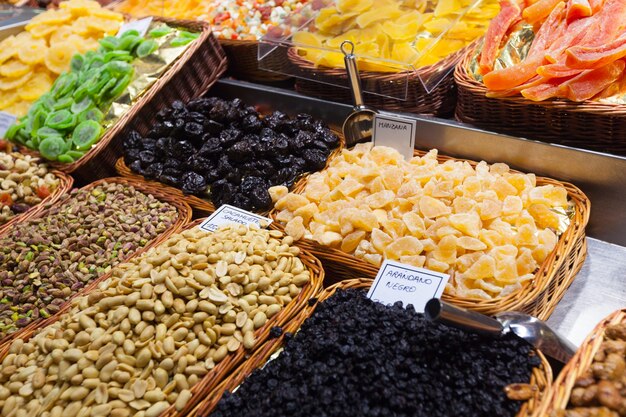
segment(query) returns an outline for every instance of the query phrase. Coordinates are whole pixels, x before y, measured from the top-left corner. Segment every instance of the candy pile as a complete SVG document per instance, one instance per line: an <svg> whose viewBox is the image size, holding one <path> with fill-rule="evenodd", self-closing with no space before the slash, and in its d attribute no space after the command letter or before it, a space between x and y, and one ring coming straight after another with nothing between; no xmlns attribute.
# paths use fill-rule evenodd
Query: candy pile
<svg viewBox="0 0 626 417"><path fill-rule="evenodd" d="M51 194L59 185L59 179L53 174L49 172L46 166L30 156L17 153L8 153L0 152L0 225L4 224L16 215L24 212L36 205Z"/></svg>
<svg viewBox="0 0 626 417"><path fill-rule="evenodd" d="M123 20L123 15L102 8L96 1L86 0L70 0L61 3L58 10L49 10L32 19L23 32L15 36L10 36L0 42L0 110L19 116L25 115L32 102L48 91L57 76L70 68L70 60L75 53L81 53L98 48L97 40L108 34L116 34Z"/></svg>
<svg viewBox="0 0 626 417"><path fill-rule="evenodd" d="M487 338L427 322L410 307L405 309L398 305L388 307L367 299L363 291L355 290L340 291L318 306L313 316L305 321L298 333L287 341L282 354L254 373L233 393L224 395L211 417L254 416L258 417L341 416L389 416L400 417L430 416L514 417L522 403L508 399L504 389L511 383L529 384L532 368L539 364L538 358L530 354L530 345L511 334L499 339Z"/></svg>
<svg viewBox="0 0 626 417"><path fill-rule="evenodd" d="M103 184L89 190L76 190L55 205L45 216L17 224L0 241L0 338L28 324L35 319L56 313L65 301L92 281L110 270L112 266L123 260L138 249L146 245L175 222L177 215L175 208L131 187L119 184Z"/></svg>
<svg viewBox="0 0 626 417"><path fill-rule="evenodd" d="M193 0L166 0L155 2L148 2L141 0L126 0L117 7L118 11L137 16L144 16L149 15L171 17L180 19L205 20L211 23L214 34L220 38L236 40L259 40L266 32L269 27L279 24L283 18L292 12L299 9L305 4L307 0L235 0L198 2Z"/></svg>
<svg viewBox="0 0 626 417"><path fill-rule="evenodd" d="M451 274L446 290L449 294L486 299L511 294L533 279L535 271L555 247L562 217L552 209L568 207L567 191L562 187L550 185L536 186L535 175L510 172L508 165L479 163L474 169L469 163L451 160L439 164L436 150L407 161L393 148L373 147L369 144L360 144L331 161L328 168L309 177L305 188L300 194L290 193L283 187L273 187L270 191L278 212L276 219L286 223L286 232L297 239L304 238L313 239L323 245L340 249L377 266L386 258Z"/></svg>
<svg viewBox="0 0 626 417"><path fill-rule="evenodd" d="M461 49L485 33L489 20L498 13L498 2L494 0L486 0L473 7L469 7L475 2L471 0L442 0L435 2L409 2L401 0L339 0L332 6L321 9L315 20L315 26L305 31L298 31L293 36L293 42L300 47L309 45L321 49L302 48L298 51L308 60L320 66L344 68L343 56L338 49L343 41L350 40L356 45L355 52L358 56L391 60L411 65L416 68L432 64ZM359 62L360 70L385 71L398 71L406 69L362 58Z"/></svg>
<svg viewBox="0 0 626 417"><path fill-rule="evenodd" d="M292 119L280 112L275 112L265 117L238 99L228 101L214 97L197 99L185 105L180 102L173 103L172 107L163 109L157 116L157 120L145 138L133 131L124 139L125 159L132 171L182 189L186 193L209 197L215 205L229 204L248 210L264 211L271 207L271 199L268 191L269 187L280 184L290 188L302 173L323 169L332 150L337 147L339 140L323 123L304 113Z"/></svg>
<svg viewBox="0 0 626 417"><path fill-rule="evenodd" d="M479 60L480 71L490 96L498 97L520 95L535 102L555 98L566 98L573 101L597 100L609 98L626 92L626 64L623 59L626 55L626 4L623 0L540 0L525 8L514 0L506 0L501 12L490 25ZM516 39L512 35L525 25L534 25L539 28L526 54L520 62L505 68L494 67L501 44L506 46L508 39Z"/></svg>

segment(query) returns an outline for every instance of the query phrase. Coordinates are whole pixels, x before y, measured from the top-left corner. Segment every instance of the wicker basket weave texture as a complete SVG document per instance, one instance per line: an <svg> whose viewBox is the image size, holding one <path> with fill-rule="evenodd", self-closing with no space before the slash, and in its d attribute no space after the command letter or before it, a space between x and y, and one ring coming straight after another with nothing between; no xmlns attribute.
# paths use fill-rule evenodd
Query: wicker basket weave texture
<svg viewBox="0 0 626 417"><path fill-rule="evenodd" d="M241 384L255 370L263 366L283 345L286 333L295 333L301 327L305 320L315 312L316 304L308 307L292 320L284 330L280 338L269 341L239 368L220 384L214 391L206 393L205 398L188 416L193 417L207 417L215 408L226 391L231 392ZM516 417L530 417L536 410L553 379L551 367L544 355L538 352L538 356L541 360L541 365L533 370L530 383L538 387L533 397L522 405ZM318 303L330 298L337 290L356 289L368 289L372 284L373 280L357 278L341 281L325 289L318 298Z"/></svg>

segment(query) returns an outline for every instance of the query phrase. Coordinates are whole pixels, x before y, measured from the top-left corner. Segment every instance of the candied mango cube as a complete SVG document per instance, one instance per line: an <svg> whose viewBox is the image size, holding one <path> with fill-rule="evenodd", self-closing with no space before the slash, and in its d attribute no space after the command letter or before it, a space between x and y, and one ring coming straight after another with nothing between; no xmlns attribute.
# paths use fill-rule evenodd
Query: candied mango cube
<svg viewBox="0 0 626 417"><path fill-rule="evenodd" d="M298 216L288 222L285 227L285 232L295 240L299 240L305 235L306 231L302 217Z"/></svg>
<svg viewBox="0 0 626 417"><path fill-rule="evenodd" d="M412 236L407 236L396 239L385 248L385 257L392 259L398 259L402 256L407 255L418 255L423 251L423 246L419 239Z"/></svg>
<svg viewBox="0 0 626 417"><path fill-rule="evenodd" d="M544 204L538 204L534 203L536 204L531 204L528 208L528 212L535 220L537 225L541 228L551 228L558 231L559 225L559 217L557 214Z"/></svg>
<svg viewBox="0 0 626 417"><path fill-rule="evenodd" d="M341 250L345 252L350 253L354 252L357 247L362 240L366 237L366 231L358 230L346 235L343 239L341 245ZM377 230L379 229L374 229Z"/></svg>
<svg viewBox="0 0 626 417"><path fill-rule="evenodd" d="M426 261L426 257L421 255L406 255L400 257L400 262L405 264L414 266L418 267L422 267L424 266Z"/></svg>
<svg viewBox="0 0 626 417"><path fill-rule="evenodd" d="M428 196L424 196L420 198L419 203L420 212L427 218L435 218L441 216L446 215L451 213L451 208L447 206L442 202L432 197Z"/></svg>
<svg viewBox="0 0 626 417"><path fill-rule="evenodd" d="M466 213L462 213L454 214L449 217L450 223L453 227L460 231L464 234L468 236L474 237L478 237L480 233L482 227L482 223L480 218L476 212L470 212Z"/></svg>
<svg viewBox="0 0 626 417"><path fill-rule="evenodd" d="M270 187L268 191L271 199L275 203L279 200L287 195L289 191L287 187L285 186L272 186L274 187Z"/></svg>
<svg viewBox="0 0 626 417"><path fill-rule="evenodd" d="M493 277L495 272L495 262L494 258L488 255L482 255L465 273L466 277L473 279L486 278Z"/></svg>

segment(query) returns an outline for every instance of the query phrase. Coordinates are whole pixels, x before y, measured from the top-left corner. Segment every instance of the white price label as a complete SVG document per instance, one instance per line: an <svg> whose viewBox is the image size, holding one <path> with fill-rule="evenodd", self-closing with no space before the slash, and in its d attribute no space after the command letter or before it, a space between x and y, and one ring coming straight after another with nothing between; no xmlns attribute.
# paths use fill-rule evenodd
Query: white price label
<svg viewBox="0 0 626 417"><path fill-rule="evenodd" d="M143 37L147 32L150 25L152 21L152 17L148 17L146 18L132 21L122 24L118 32L117 37L121 37L123 33L124 33L130 30L135 30L139 32L139 35Z"/></svg>
<svg viewBox="0 0 626 417"><path fill-rule="evenodd" d="M404 118L399 115L384 114L376 114L374 117L373 144L376 146L384 146L391 147L397 150L408 160L413 157L413 154L415 142L417 121Z"/></svg>
<svg viewBox="0 0 626 417"><path fill-rule="evenodd" d="M368 298L386 305L391 305L400 300L405 307L411 303L417 312L424 312L425 305L431 298L440 298L450 275L412 266L389 260L385 260L382 265L368 293Z"/></svg>
<svg viewBox="0 0 626 417"><path fill-rule="evenodd" d="M270 219L230 205L222 205L198 227L209 232L214 232L219 228L231 224L240 224L248 226L255 225L261 228L267 227L273 221Z"/></svg>
<svg viewBox="0 0 626 417"><path fill-rule="evenodd" d="M0 112L0 138L3 138L5 133L9 128L9 127L15 123L17 117L14 115L4 112Z"/></svg>

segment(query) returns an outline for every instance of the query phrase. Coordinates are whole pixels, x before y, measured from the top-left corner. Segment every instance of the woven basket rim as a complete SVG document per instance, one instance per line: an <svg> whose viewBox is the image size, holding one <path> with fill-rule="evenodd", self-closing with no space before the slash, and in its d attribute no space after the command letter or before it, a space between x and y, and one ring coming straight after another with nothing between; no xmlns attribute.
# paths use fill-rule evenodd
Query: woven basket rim
<svg viewBox="0 0 626 417"><path fill-rule="evenodd" d="M553 412L566 408L569 402L570 396L576 381L591 365L594 357L604 340L604 332L608 326L623 323L626 319L626 308L613 312L598 323L595 327L587 336L580 346L575 354L561 371L556 379L538 411L534 417L551 416Z"/></svg>
<svg viewBox="0 0 626 417"><path fill-rule="evenodd" d="M231 391L242 383L252 371L264 365L275 352L282 347L286 333L295 333L314 312L318 304L333 296L337 290L356 289L366 289L372 285L373 280L366 278L355 278L341 281L326 288L319 296L316 303L305 308L299 315L292 319L288 326L283 329L283 335L276 339L268 341L264 346L257 351L241 366L211 392L207 396L205 400L196 407L190 416L208 416L216 407L225 391ZM541 360L540 366L533 369L531 376L531 384L544 386L538 389L535 396L521 405L516 417L531 417L540 403L540 397L548 394L548 390L553 381L553 375L551 367L545 356L539 351L534 351Z"/></svg>
<svg viewBox="0 0 626 417"><path fill-rule="evenodd" d="M519 309L523 305L530 303L543 291L548 287L554 275L566 260L566 255L574 249L578 238L584 236L584 231L590 216L590 202L586 195L574 185L544 177L536 177L538 185L550 184L563 186L568 191L568 199L574 203L574 214L566 231L560 235L556 247L546 259L535 274L535 279L525 285L520 289L504 297L499 297L488 300L466 297L452 296L444 293L442 298L457 305L474 310L488 313ZM334 248L326 247L312 240L302 239L302 244L314 253L326 260L331 257L333 262L341 264L354 271L354 276L376 277L379 267ZM437 159L442 163L448 160L465 161L474 166L479 162L466 159L455 158L439 154ZM278 211L274 208L269 215L274 221L270 226L282 231L284 227L276 218ZM560 298L557 298L552 306L547 306L546 314L552 311ZM422 156L428 153L420 150L414 150L414 156ZM575 274L571 274L570 281L565 288L570 284ZM302 192L306 184L297 191ZM511 172L520 172L512 169ZM579 263L578 268L583 264Z"/></svg>
<svg viewBox="0 0 626 417"><path fill-rule="evenodd" d="M211 391L219 382L242 362L248 355L264 345L270 334L272 328L276 326L281 327L287 325L292 317L299 314L302 309L308 304L309 299L317 296L321 291L324 278L324 270L320 261L308 251L302 250L298 256L311 274L311 280L305 285L300 293L276 315L268 319L265 325L254 331L256 340L255 345L250 351L246 351L242 344L237 351L231 353L200 380L190 389L193 394L192 398L184 409L176 412L174 404L162 413L159 417L180 417L188 415L189 411L193 408L204 398L203 393ZM67 302L59 312L42 322L37 326L27 327L28 331L21 332L19 338L27 340L37 335L46 327L53 324L60 319L62 315L70 311L72 307L72 302ZM201 224L205 219L198 219L190 223L184 224L180 228L161 240L156 244L149 247L134 256L140 256L166 242L173 234L188 230ZM79 295L84 296L100 286L112 274L110 273L99 278L96 285L89 286L89 290L81 291ZM7 341L0 344L0 361L7 355L12 341Z"/></svg>
<svg viewBox="0 0 626 417"><path fill-rule="evenodd" d="M149 102L151 98L157 94L162 88L166 88L170 80L181 70L192 55L201 48L202 44L207 42L208 38L212 36L209 26L204 22L198 21L182 20L160 17L152 17L157 21L164 22L173 25L190 29L201 33L200 37L190 44L188 48L173 62L169 65L156 82L143 92L133 105L130 110L123 115L110 127L105 132L97 143L79 159L69 164L65 164L54 161L48 161L49 164L56 169L68 173L72 173L88 163L107 147L112 141L126 126L141 109L143 105ZM41 154L37 151L18 144L21 152L41 157Z"/></svg>
<svg viewBox="0 0 626 417"><path fill-rule="evenodd" d="M70 191L73 185L74 181L73 177L63 172L56 170L51 170L48 172L52 174L59 180L59 184L57 187L49 196L45 197L42 201L28 209L26 212L18 214L2 225L0 225L0 237L7 233L15 224L26 221L31 218L36 216L41 211L45 210L46 207L52 205L68 192Z"/></svg>
<svg viewBox="0 0 626 417"><path fill-rule="evenodd" d="M454 72L454 78L458 88L467 91L476 96L481 96L485 99L494 100L499 100L503 106L513 106L518 107L522 105L544 107L542 108L578 113L606 114L617 117L626 115L626 104L619 104L605 103L589 100L581 102L576 102L565 99L550 99L542 101L536 101L530 100L520 95L509 97L487 98L486 95L488 91L484 84L478 81L468 72L467 68L476 50L477 46L466 52L460 61L456 66Z"/></svg>
<svg viewBox="0 0 626 417"><path fill-rule="evenodd" d="M184 202L179 201L171 196L166 190L162 191L153 186L131 179L119 177L111 177L95 181L79 189L80 190L90 190L105 183L114 184L119 184L131 186L142 193L152 195L161 202L165 202L173 206L177 210L178 217L167 230L156 236L144 246L138 249L125 258L116 263L112 268L142 253L159 244L173 234L179 231L191 218L192 212L191 208ZM14 339L20 337L46 325L46 323L57 315L66 310L70 305L73 299L90 291L110 276L111 271L94 279L79 291L71 295L61 306L58 312L46 319L41 318L30 323L26 326L6 336L0 340L0 353L4 345L9 343ZM35 214L25 221L28 221L47 216L51 209L57 205L65 202L60 199Z"/></svg>

